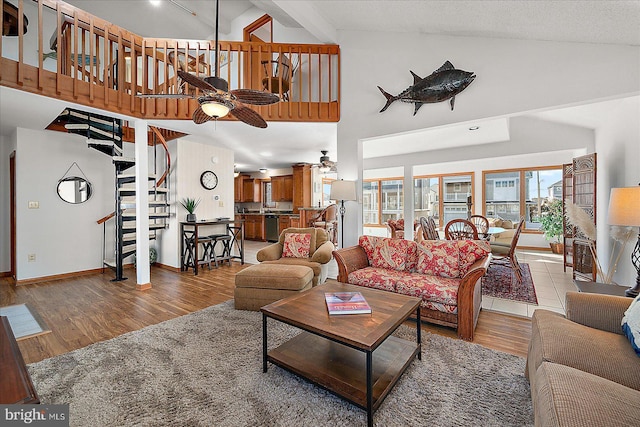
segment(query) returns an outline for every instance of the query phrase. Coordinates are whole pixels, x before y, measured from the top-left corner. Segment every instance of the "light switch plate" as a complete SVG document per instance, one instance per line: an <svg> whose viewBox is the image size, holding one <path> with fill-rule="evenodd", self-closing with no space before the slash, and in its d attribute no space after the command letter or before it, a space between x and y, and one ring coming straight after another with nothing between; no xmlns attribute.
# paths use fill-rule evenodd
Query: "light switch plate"
<svg viewBox="0 0 640 427"><path fill-rule="evenodd" d="M37 201L29 201L28 204L28 208L31 209L39 209L39 202Z"/></svg>

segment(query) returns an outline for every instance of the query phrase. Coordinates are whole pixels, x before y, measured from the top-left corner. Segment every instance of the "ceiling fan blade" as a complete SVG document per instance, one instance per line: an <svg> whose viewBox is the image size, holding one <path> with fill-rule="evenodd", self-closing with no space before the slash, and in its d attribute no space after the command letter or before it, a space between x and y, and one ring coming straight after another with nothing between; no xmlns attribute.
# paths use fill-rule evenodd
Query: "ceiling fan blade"
<svg viewBox="0 0 640 427"><path fill-rule="evenodd" d="M238 100L244 103L254 105L268 105L276 103L280 101L280 99L278 95L266 92L256 90L246 89L237 89L231 91L231 94L235 96Z"/></svg>
<svg viewBox="0 0 640 427"><path fill-rule="evenodd" d="M194 123L198 124L202 124L207 122L213 119L214 118L208 115L202 110L201 106L199 106L194 112L192 116Z"/></svg>
<svg viewBox="0 0 640 427"><path fill-rule="evenodd" d="M190 85L205 91L216 92L216 89L211 85L197 76L181 70L178 70L177 73L182 80Z"/></svg>
<svg viewBox="0 0 640 427"><path fill-rule="evenodd" d="M260 114L259 114L247 106L240 103L236 103L236 107L232 109L229 113L241 121L252 126L260 128L266 128L267 124Z"/></svg>
<svg viewBox="0 0 640 427"><path fill-rule="evenodd" d="M155 98L176 99L184 99L189 98L193 99L194 98L192 95L184 94L137 94L136 97L145 98Z"/></svg>

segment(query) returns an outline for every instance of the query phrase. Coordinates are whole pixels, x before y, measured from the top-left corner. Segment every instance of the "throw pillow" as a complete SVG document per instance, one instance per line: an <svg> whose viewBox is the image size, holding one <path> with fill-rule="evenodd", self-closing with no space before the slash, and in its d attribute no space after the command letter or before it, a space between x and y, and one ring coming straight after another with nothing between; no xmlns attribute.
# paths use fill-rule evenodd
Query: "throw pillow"
<svg viewBox="0 0 640 427"><path fill-rule="evenodd" d="M625 313L622 320L622 328L624 333L629 340L637 356L640 356L640 294L633 301Z"/></svg>
<svg viewBox="0 0 640 427"><path fill-rule="evenodd" d="M359 241L358 243L364 250L367 256L368 261L370 266L372 265L374 254L375 247L381 237L364 235L359 237Z"/></svg>
<svg viewBox="0 0 640 427"><path fill-rule="evenodd" d="M403 271L406 269L409 247L409 241L402 239L381 238L377 243L375 247L371 264L373 267Z"/></svg>
<svg viewBox="0 0 640 427"><path fill-rule="evenodd" d="M416 270L418 273L449 278L458 278L460 273L459 266L459 249L458 242L453 240L424 240L417 245L418 259Z"/></svg>
<svg viewBox="0 0 640 427"><path fill-rule="evenodd" d="M459 273L461 278L467 273L469 269L477 260L486 256L492 251L489 242L481 240L458 240L459 252L460 261L459 265L460 269Z"/></svg>
<svg viewBox="0 0 640 427"><path fill-rule="evenodd" d="M308 258L310 253L311 238L311 234L307 233L286 233L283 248L283 252L282 257L289 258Z"/></svg>

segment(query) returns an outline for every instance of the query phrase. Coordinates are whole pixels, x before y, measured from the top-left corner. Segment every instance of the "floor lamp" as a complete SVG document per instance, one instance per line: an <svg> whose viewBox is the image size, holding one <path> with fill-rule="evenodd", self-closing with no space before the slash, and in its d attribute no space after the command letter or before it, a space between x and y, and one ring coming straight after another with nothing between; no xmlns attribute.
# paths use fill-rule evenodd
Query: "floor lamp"
<svg viewBox="0 0 640 427"><path fill-rule="evenodd" d="M331 182L330 196L330 200L340 201L340 205L339 212L341 217L341 221L340 225L341 229L341 246L344 247L344 217L346 210L344 205L344 201L356 201L356 182L354 181L336 180Z"/></svg>
<svg viewBox="0 0 640 427"><path fill-rule="evenodd" d="M610 225L640 227L640 186L634 187L612 188L611 191L608 215L608 221ZM640 291L640 231L638 235L638 240L632 252L631 256L632 264L636 270L637 274L635 285L626 290L625 294L629 297L636 297Z"/></svg>

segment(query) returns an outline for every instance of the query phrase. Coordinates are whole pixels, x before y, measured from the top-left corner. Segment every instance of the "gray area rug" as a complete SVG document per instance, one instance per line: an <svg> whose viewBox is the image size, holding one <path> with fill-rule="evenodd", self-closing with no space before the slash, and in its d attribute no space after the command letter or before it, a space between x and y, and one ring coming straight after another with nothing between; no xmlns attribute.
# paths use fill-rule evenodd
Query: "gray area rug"
<svg viewBox="0 0 640 427"><path fill-rule="evenodd" d="M262 336L260 313L234 310L232 301L215 306L29 365L29 371L42 402L48 404L70 403L70 425L75 426L345 426L367 425L364 411L270 363L267 374L262 372ZM414 361L374 416L375 426L468 426L517 426L534 425L528 381L524 377L524 359L465 342L431 334L423 334L423 359ZM294 328L269 319L269 347L275 346L299 332ZM415 329L403 325L395 334L415 340Z"/></svg>

